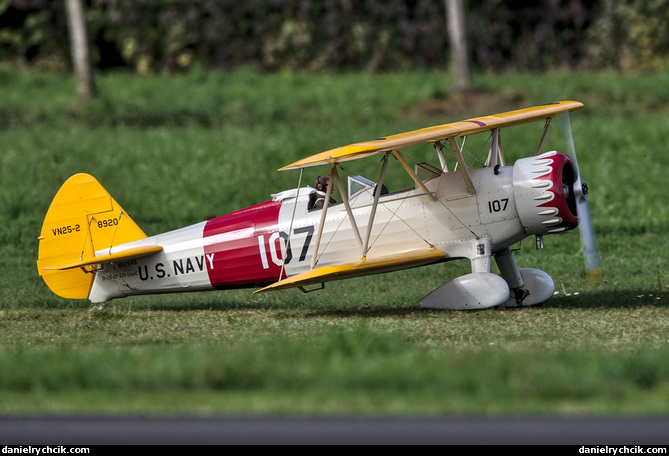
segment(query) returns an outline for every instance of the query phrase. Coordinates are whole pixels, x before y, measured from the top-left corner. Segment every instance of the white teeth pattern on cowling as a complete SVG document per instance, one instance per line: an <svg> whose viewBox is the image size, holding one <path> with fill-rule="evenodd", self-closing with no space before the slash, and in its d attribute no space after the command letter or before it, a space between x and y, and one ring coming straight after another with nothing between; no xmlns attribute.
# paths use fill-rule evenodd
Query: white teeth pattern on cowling
<svg viewBox="0 0 669 456"><path fill-rule="evenodd" d="M551 166L554 162L552 158L548 158L555 154L555 152L549 152L539 157L533 163L532 174L538 174L542 176L552 172L553 167ZM536 189L546 189L543 193L535 197L534 200L544 202L550 201L554 199L555 195L552 191L548 190L552 187L553 181L537 178L532 182L532 187ZM541 224L546 226L555 225L562 223L562 219L560 217L554 217L558 213L557 208L551 208L547 209L538 207L537 215L542 216L553 217L549 219L542 221ZM540 158L545 156L547 158Z"/></svg>
<svg viewBox="0 0 669 456"><path fill-rule="evenodd" d="M519 159L514 166L513 175L514 194L519 217L525 231L529 234L538 234L559 233L571 230L578 224L567 206L567 195L563 195L563 185L562 178L567 175L564 169L572 170L570 161L566 155L554 151L545 154Z"/></svg>
<svg viewBox="0 0 669 456"><path fill-rule="evenodd" d="M540 181L536 181L536 183L533 183L532 187L538 189L551 187L552 183L550 181L542 180L538 180Z"/></svg>
<svg viewBox="0 0 669 456"><path fill-rule="evenodd" d="M559 227L547 231L547 233L552 234L560 233L565 231L568 229L565 227Z"/></svg>
<svg viewBox="0 0 669 456"><path fill-rule="evenodd" d="M545 216L557 215L558 211L556 208L552 208L538 213L538 215Z"/></svg>
<svg viewBox="0 0 669 456"><path fill-rule="evenodd" d="M543 194L534 198L534 200L540 201L543 200L549 200L553 198L553 194L548 192L544 192Z"/></svg>

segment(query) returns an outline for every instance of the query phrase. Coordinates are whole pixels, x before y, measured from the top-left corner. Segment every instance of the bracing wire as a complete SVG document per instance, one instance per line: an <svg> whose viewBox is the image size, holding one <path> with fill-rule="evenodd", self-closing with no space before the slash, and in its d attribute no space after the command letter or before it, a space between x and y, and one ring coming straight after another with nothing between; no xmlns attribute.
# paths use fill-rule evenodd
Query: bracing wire
<svg viewBox="0 0 669 456"><path fill-rule="evenodd" d="M292 230L298 202L302 179L303 178L304 168L301 168L298 183L297 191L294 204L289 228L288 233L288 238L286 242L282 247L282 264L279 276L279 280L281 280L284 272L287 253L288 247L290 245Z"/></svg>

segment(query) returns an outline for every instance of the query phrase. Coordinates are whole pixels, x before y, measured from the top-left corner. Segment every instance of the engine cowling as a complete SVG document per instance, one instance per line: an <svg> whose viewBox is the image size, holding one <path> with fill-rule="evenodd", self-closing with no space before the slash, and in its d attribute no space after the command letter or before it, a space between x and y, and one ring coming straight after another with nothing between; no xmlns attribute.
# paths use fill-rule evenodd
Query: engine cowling
<svg viewBox="0 0 669 456"><path fill-rule="evenodd" d="M551 151L537 156L520 159L514 164L513 175L513 186L516 206L522 225L527 233L538 235L566 232L578 226L578 218L574 185L577 181L577 168L567 155L555 151Z"/></svg>

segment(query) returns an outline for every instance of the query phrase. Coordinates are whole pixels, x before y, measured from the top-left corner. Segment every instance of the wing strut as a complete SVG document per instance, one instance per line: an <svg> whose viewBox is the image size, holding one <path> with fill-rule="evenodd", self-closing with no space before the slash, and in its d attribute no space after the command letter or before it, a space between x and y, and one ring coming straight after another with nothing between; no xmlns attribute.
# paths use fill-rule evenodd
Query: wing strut
<svg viewBox="0 0 669 456"><path fill-rule="evenodd" d="M458 147L454 137L449 139L452 147L453 152L461 170L465 183L470 194L475 195L476 191L466 166L463 158L461 152Z"/></svg>
<svg viewBox="0 0 669 456"><path fill-rule="evenodd" d="M397 150L392 150L391 153L400 163L415 182L423 191L430 199L434 203L436 200L433 194L428 190L420 179L410 167L409 167L401 153Z"/></svg>
<svg viewBox="0 0 669 456"><path fill-rule="evenodd" d="M497 145L499 153L499 165L502 166L506 166L505 160L502 143L501 137L498 133L497 140Z"/></svg>
<svg viewBox="0 0 669 456"><path fill-rule="evenodd" d="M334 164L330 177L331 182L334 181L338 187L354 233L361 249L361 259L365 260L371 236L371 232L376 211L379 202L388 161L388 153L385 153L381 174L374 193L374 201L370 215L365 239L363 240L351 209L346 192L344 188L339 174ZM323 209L317 235L314 254L311 265L313 270L316 264L327 210L332 189L332 186L328 186L325 203ZM433 195L428 193L429 197Z"/></svg>
<svg viewBox="0 0 669 456"><path fill-rule="evenodd" d="M504 158L502 154L500 132L500 128L496 128L492 130L491 141L489 152L485 164L486 167L493 167L493 168L499 164L504 164Z"/></svg>
<svg viewBox="0 0 669 456"><path fill-rule="evenodd" d="M332 185L328 185L327 188L324 203L321 214L321 218L317 235L314 253L311 263L311 269L314 268L317 260L320 243L324 226L324 224L329 204L332 191ZM336 171L336 163L332 169L330 175L330 182L333 182L335 176L339 177Z"/></svg>
<svg viewBox="0 0 669 456"><path fill-rule="evenodd" d="M340 177L335 165L333 168L333 174L340 192L344 204L352 227L360 248L362 249L363 243L358 227L356 223L349 203L347 194L344 188Z"/></svg>
<svg viewBox="0 0 669 456"><path fill-rule="evenodd" d="M336 163L331 170L330 181L335 182L338 187L349 219L358 244L361 250L361 256L364 258L369 240L369 232L364 244L359 229L356 223L349 203L347 194L344 188L339 174ZM332 190L332 185L329 184L323 209L321 214L321 218L317 235L314 253L311 264L313 270L316 264L328 207ZM370 227L376 207L378 204L378 197L377 195L370 219ZM385 164L388 162L386 157L381 177L382 180L385 171ZM379 194L382 182L376 187Z"/></svg>
<svg viewBox="0 0 669 456"><path fill-rule="evenodd" d="M285 243L284 248L282 252L282 261L281 270L279 276L279 281L282 278L284 270L285 270L286 254L291 241L290 236L292 232L293 225L297 207L297 203L299 199L300 189L304 171L304 168L301 168L298 182L297 191L295 198L295 202L292 213L291 218L290 226L288 232L289 233L287 242Z"/></svg>
<svg viewBox="0 0 669 456"><path fill-rule="evenodd" d="M547 117L542 136L538 145L535 155L539 155L540 154L544 144L545 140L550 129L551 123L551 117Z"/></svg>
<svg viewBox="0 0 669 456"><path fill-rule="evenodd" d="M433 143L433 144L438 156L442 170L442 172L448 172L448 167L443 151L444 144L440 141L437 141Z"/></svg>
<svg viewBox="0 0 669 456"><path fill-rule="evenodd" d="M376 211L381 193L386 169L388 161L388 153L385 153L383 163L380 176L374 194L374 202L371 211L367 228L366 238L365 239L362 252L362 258L365 260L368 249L368 247L371 236L372 227L375 216Z"/></svg>

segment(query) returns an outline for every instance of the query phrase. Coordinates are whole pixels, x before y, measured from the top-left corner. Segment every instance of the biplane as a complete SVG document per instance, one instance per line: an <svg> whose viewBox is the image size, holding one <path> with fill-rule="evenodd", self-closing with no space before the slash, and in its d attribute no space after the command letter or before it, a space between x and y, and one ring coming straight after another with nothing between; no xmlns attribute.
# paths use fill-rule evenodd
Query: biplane
<svg viewBox="0 0 669 456"><path fill-rule="evenodd" d="M421 308L456 310L527 306L543 303L554 295L555 287L550 275L538 269L517 267L511 247L528 236L535 236L537 248L543 248L543 236L569 232L580 223L588 273L597 273L599 265L587 204L587 188L580 178L569 122L569 113L584 106L578 101L563 101L402 133L332 149L289 164L279 170L301 170L297 187L274 194L268 201L180 229L148 237L117 202L92 175L82 173L71 176L57 192L47 212L39 238L37 269L52 292L66 299L88 299L99 308L112 299L135 295L257 287L256 293L296 288L306 293L323 288L326 282L462 259L470 261L471 273L452 279L420 300ZM505 163L501 130L529 122L544 122L540 138L529 157L518 159L511 167ZM378 158L381 170L375 181L356 174L341 179L341 163L373 156ZM474 134L488 135L486 158L477 166L468 165L463 157L464 140ZM561 119L569 153L541 150L553 118ZM329 167L329 184L324 192L302 183L305 169L321 165ZM399 191L389 192L384 181L389 164L404 169L413 185ZM432 145L435 166L422 162L410 167L402 150L416 145ZM324 198L322 208L314 205L317 198ZM332 196L335 185L338 191L337 203ZM500 274L491 271L493 260Z"/></svg>

